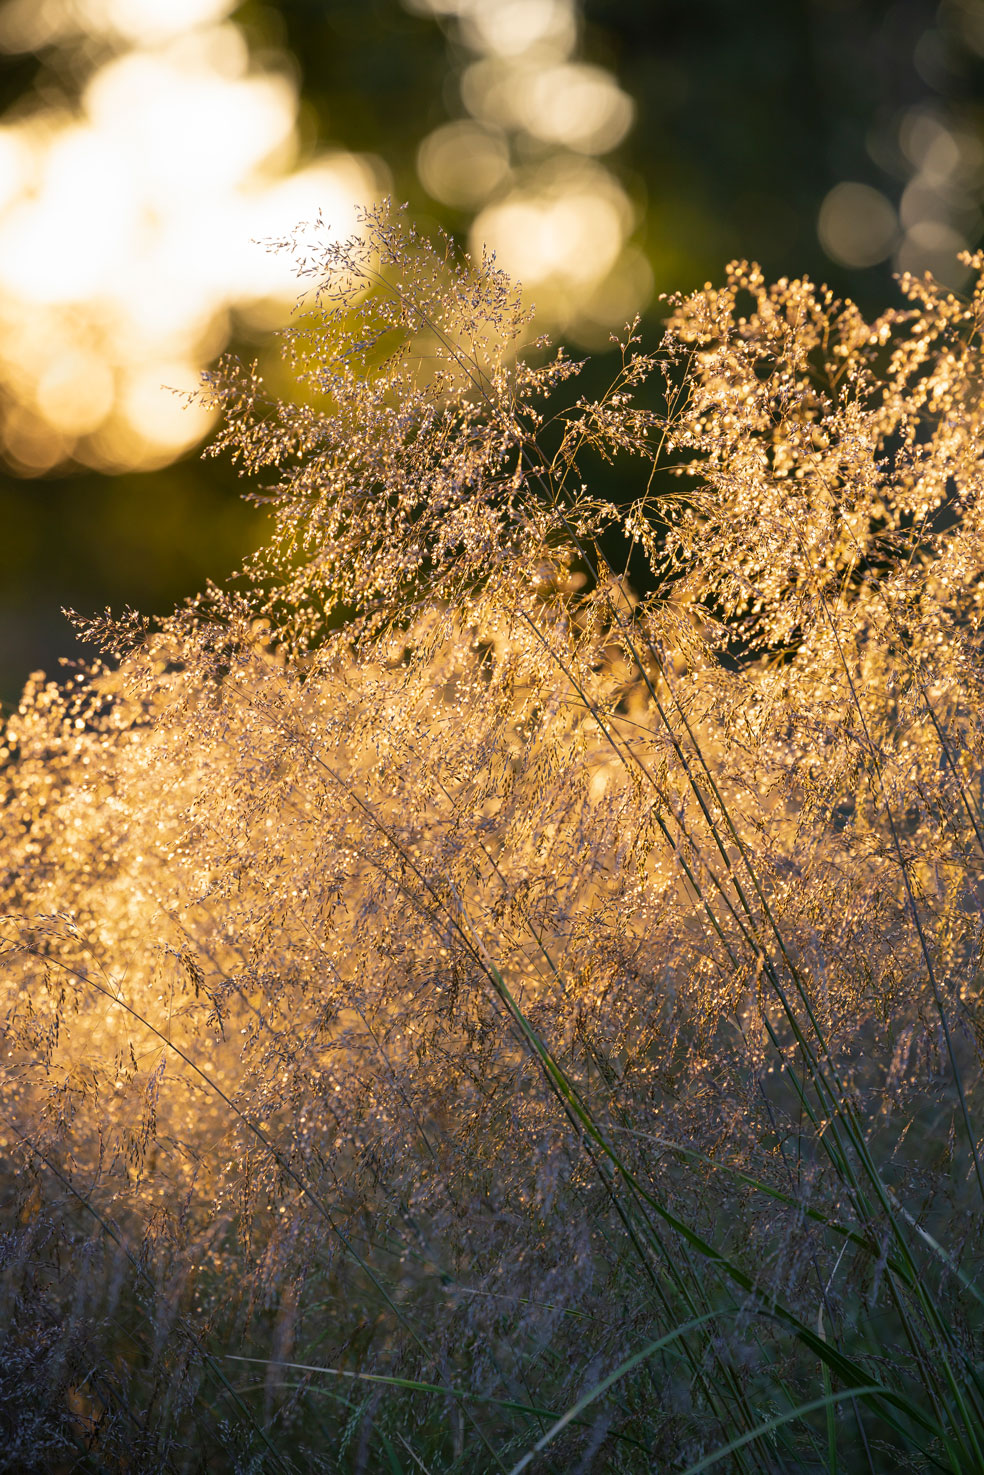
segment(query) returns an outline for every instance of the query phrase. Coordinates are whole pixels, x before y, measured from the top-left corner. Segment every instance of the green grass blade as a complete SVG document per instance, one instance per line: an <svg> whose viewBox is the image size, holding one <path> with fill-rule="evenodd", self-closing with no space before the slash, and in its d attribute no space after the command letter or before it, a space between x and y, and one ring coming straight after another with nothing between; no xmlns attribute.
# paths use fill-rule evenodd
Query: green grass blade
<svg viewBox="0 0 984 1475"><path fill-rule="evenodd" d="M624 1362L567 1410L520 1460L509 1470L509 1475L518 1475L529 1466L537 1454L543 1450L565 1427L578 1420L579 1415L623 1377L650 1357L696 1328L718 1318L722 1313L712 1312L687 1322L664 1336L649 1344Z"/></svg>
<svg viewBox="0 0 984 1475"><path fill-rule="evenodd" d="M756 1439L764 1437L777 1429L811 1413L823 1410L847 1399L862 1398L880 1391L879 1385L863 1384L832 1393L761 1423L756 1429L733 1440L686 1469L681 1475L698 1475Z"/></svg>

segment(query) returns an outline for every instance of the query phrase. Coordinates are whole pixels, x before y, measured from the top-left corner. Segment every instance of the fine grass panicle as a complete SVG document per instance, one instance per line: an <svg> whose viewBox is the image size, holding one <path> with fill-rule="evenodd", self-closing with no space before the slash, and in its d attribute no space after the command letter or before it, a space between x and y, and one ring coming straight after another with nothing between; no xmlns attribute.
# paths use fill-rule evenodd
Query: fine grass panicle
<svg viewBox="0 0 984 1475"><path fill-rule="evenodd" d="M213 451L231 456L270 515L269 541L236 577L159 620L106 616L85 626L106 652L96 666L28 685L3 745L0 1471L612 1473L984 1471L982 961L984 876L984 283L984 256L968 257L969 296L904 277L901 306L874 320L805 279L768 285L753 265L733 263L722 285L671 302L663 343L646 353L630 328L608 392L578 397L578 364L535 339L515 289L490 260L471 264L379 209L342 245L311 229L286 242L309 289L284 340L288 398L231 358L206 377L202 397L221 414Z"/></svg>

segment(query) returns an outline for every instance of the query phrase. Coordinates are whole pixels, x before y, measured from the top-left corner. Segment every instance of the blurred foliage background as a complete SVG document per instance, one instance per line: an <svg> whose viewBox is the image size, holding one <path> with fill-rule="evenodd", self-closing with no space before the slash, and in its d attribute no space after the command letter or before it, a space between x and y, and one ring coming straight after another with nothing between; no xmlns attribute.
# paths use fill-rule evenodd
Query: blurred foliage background
<svg viewBox="0 0 984 1475"><path fill-rule="evenodd" d="M590 373L596 383L609 378L608 333L640 310L658 333L659 293L699 286L735 255L759 260L769 276L813 274L873 311L893 298L892 272L927 270L957 288L964 277L956 252L981 241L984 186L984 0L761 0L751 8L714 0L249 0L4 0L0 10L0 700L15 701L26 673L76 649L61 607L166 609L212 576L221 579L259 537L258 515L240 500L238 479L220 462L199 459L209 419L180 396L224 347L272 360L271 334L286 320L297 289L287 262L254 245L322 212L328 227L348 233L356 205L388 191L427 228L441 224L474 250L487 242L537 303L539 323L595 357Z"/></svg>

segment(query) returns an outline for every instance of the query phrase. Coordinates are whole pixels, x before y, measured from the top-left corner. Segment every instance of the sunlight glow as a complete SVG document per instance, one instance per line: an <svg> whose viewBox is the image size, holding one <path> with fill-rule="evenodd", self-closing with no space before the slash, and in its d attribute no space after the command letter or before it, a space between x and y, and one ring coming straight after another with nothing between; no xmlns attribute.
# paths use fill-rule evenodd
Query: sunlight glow
<svg viewBox="0 0 984 1475"><path fill-rule="evenodd" d="M81 85L78 109L42 106L0 127L0 379L8 398L1 439L13 468L32 475L70 459L109 469L163 464L188 448L209 426L202 412L184 411L163 386L176 380L187 390L229 339L232 309L266 329L284 320L299 288L292 266L256 243L321 213L332 233L351 233L356 209L386 187L379 162L338 152L298 163L298 91L285 66L252 64L244 33L227 19L232 0L15 0L0 10L0 47L10 52L55 45L65 66L76 69ZM93 70L88 50L93 36L103 37L109 47Z"/></svg>
<svg viewBox="0 0 984 1475"><path fill-rule="evenodd" d="M484 241L494 244L498 263L530 292L537 304L538 320L576 324L581 342L606 342L612 325L621 326L646 304L652 291L652 273L641 251L625 244L634 217L629 199L608 173L593 162L574 161L532 181L527 190L516 190L479 213L472 227L471 246L474 253Z"/></svg>
<svg viewBox="0 0 984 1475"><path fill-rule="evenodd" d="M548 47L567 56L573 46L576 34L575 20L570 7L561 0L486 0L486 3L474 3L462 12L462 25L465 36L474 47L505 56L516 56L535 46L539 48Z"/></svg>
<svg viewBox="0 0 984 1475"><path fill-rule="evenodd" d="M189 403L188 397L198 386L199 374L195 364L178 362L173 364L154 364L153 368L138 370L131 375L123 390L123 402L128 422L146 441L166 449L176 446L189 447L207 433L212 419L200 405Z"/></svg>
<svg viewBox="0 0 984 1475"><path fill-rule="evenodd" d="M41 375L37 387L37 405L47 421L68 436L85 434L96 430L111 412L114 401L114 379L109 367L97 355L76 350L56 358Z"/></svg>
<svg viewBox="0 0 984 1475"><path fill-rule="evenodd" d="M631 100L607 73L598 67L568 62L545 66L532 62L523 66L489 58L470 67L462 80L463 95L470 111L481 119L506 126L521 127L533 137L587 154L607 153L621 142L632 123L634 111Z"/></svg>
<svg viewBox="0 0 984 1475"><path fill-rule="evenodd" d="M427 136L418 153L418 173L423 185L434 198L451 205L466 208L484 202L510 173L508 146L502 131L466 121L448 123Z"/></svg>
<svg viewBox="0 0 984 1475"><path fill-rule="evenodd" d="M30 51L74 37L94 37L117 38L133 44L153 44L182 34L190 29L225 19L235 7L237 0L10 0L0 13L0 48L9 52Z"/></svg>
<svg viewBox="0 0 984 1475"><path fill-rule="evenodd" d="M482 213L473 227L476 238L494 239L498 244L498 256L505 270L528 285L537 285L556 275L572 285L594 282L604 276L615 262L623 240L623 214L612 192L602 192L589 174L582 179L576 175L550 191L526 196L516 195Z"/></svg>
<svg viewBox="0 0 984 1475"><path fill-rule="evenodd" d="M581 345L595 347L647 303L652 290L652 270L628 240L637 221L627 194L600 158L621 144L634 121L634 104L607 69L576 59L579 13L573 0L403 0L410 9L455 17L460 38L474 55L460 75L461 99L468 116L444 125L426 137L418 153L418 174L427 192L446 205L478 211L469 236L473 253L491 246L503 266L535 294L540 321L560 326Z"/></svg>

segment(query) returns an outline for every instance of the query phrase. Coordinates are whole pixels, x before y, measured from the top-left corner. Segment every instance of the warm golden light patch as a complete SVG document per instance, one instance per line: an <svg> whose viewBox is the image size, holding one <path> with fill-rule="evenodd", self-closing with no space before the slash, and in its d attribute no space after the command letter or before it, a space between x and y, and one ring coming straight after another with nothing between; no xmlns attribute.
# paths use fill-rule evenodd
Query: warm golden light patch
<svg viewBox="0 0 984 1475"><path fill-rule="evenodd" d="M607 69L578 59L579 11L573 0L404 0L413 8L455 17L459 36L474 55L460 75L461 100L468 116L437 128L425 139L418 153L418 172L425 189L442 203L478 211L468 236L473 253L490 246L506 270L534 291L540 323L565 326L582 343L606 342L610 329L620 327L650 300L653 275L629 240L637 220L628 196L602 159L623 141L634 122L634 104Z"/></svg>
<svg viewBox="0 0 984 1475"><path fill-rule="evenodd" d="M339 152L299 161L296 86L285 70L254 67L242 30L227 19L228 0L60 0L26 7L17 0L0 12L0 48L13 52L53 45L82 83L76 112L42 107L0 127L0 369L9 404L0 435L14 469L45 469L72 458L110 470L163 464L198 441L211 422L201 411L177 413L168 386L176 375L185 390L228 341L230 308L259 315L265 326L284 321L298 289L291 269L256 242L321 213L329 230L346 236L355 224L355 201L370 197L382 184L378 163ZM93 68L89 56L91 37L100 36L109 50Z"/></svg>
<svg viewBox="0 0 984 1475"><path fill-rule="evenodd" d="M538 312L553 320L628 321L647 299L653 282L646 263L624 245L632 220L631 206L620 186L598 165L574 161L550 175L545 173L524 189L517 189L479 213L471 230L472 251L483 241L495 242L497 257L505 270L536 294Z"/></svg>

